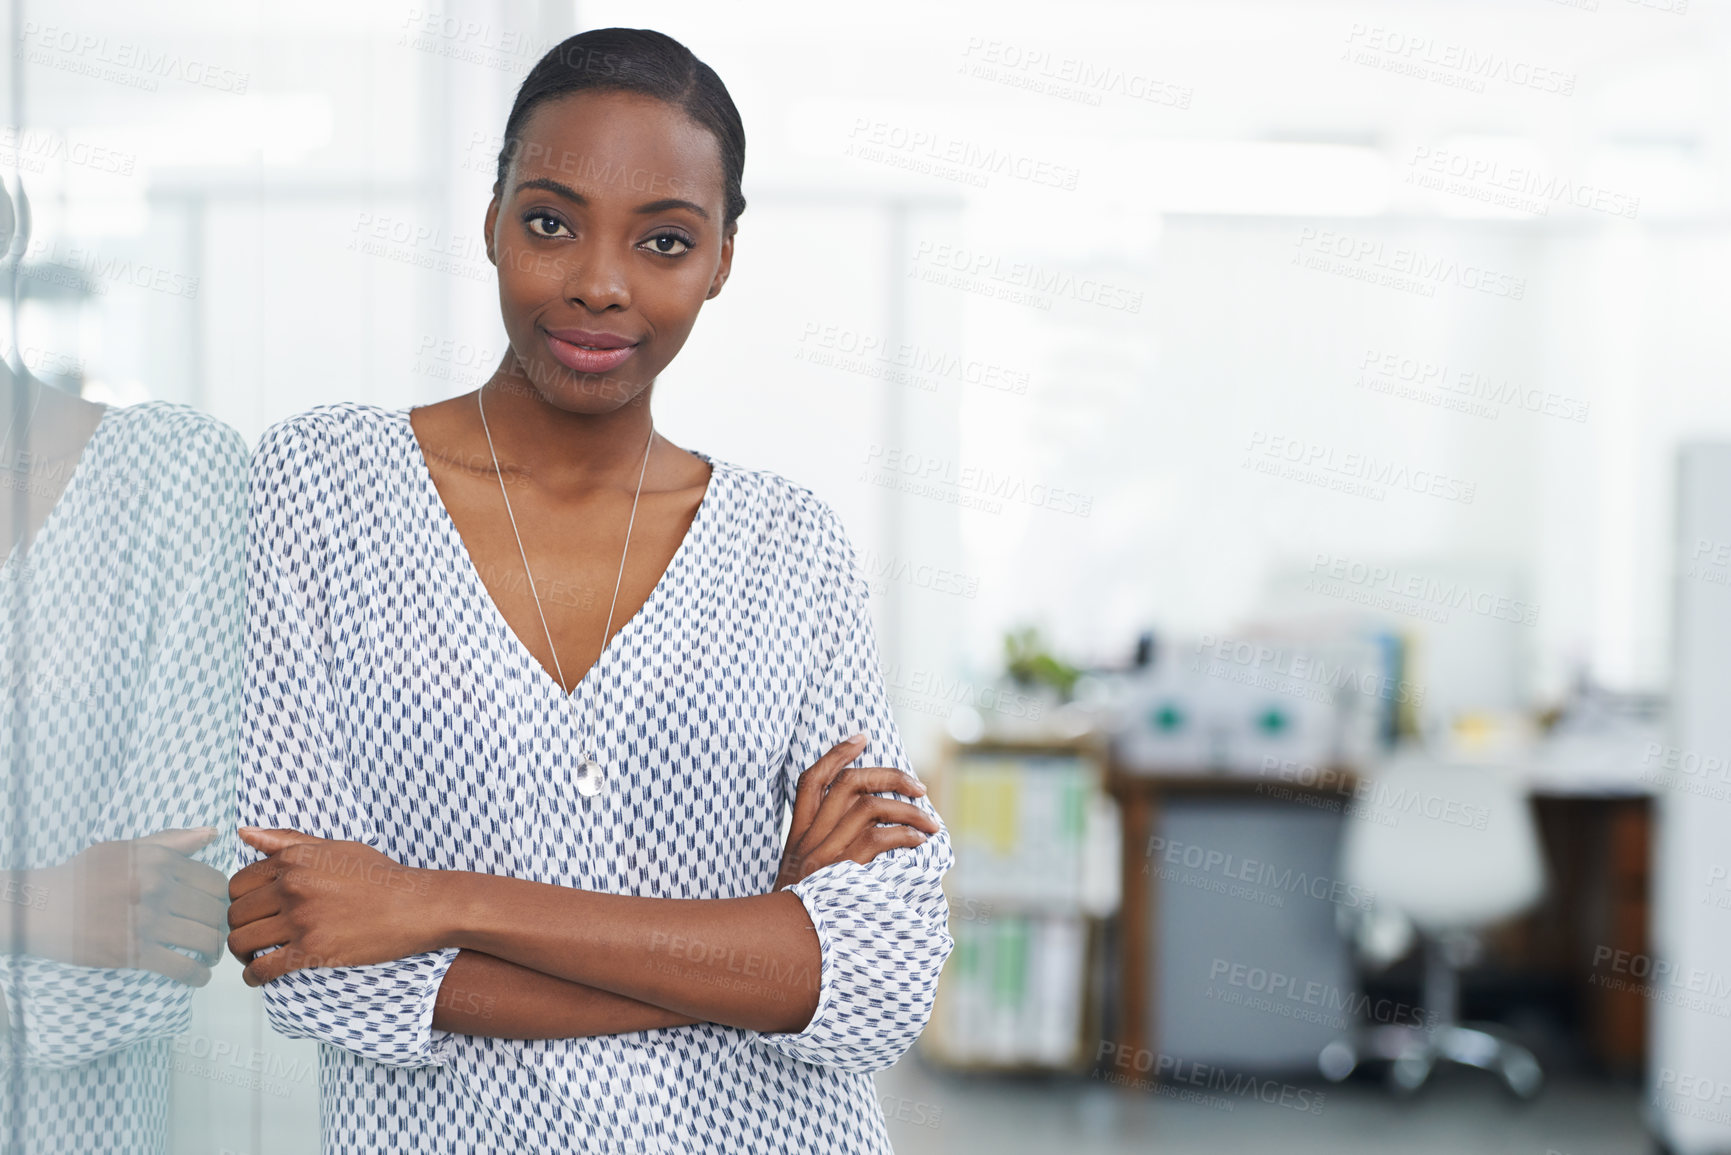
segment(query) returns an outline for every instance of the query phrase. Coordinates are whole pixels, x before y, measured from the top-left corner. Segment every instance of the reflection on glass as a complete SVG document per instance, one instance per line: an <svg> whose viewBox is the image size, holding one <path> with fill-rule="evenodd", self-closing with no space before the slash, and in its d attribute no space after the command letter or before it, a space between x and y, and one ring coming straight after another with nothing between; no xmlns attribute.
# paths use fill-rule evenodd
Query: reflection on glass
<svg viewBox="0 0 1731 1155"><path fill-rule="evenodd" d="M0 1146L7 1153L165 1151L174 1037L186 1031L194 989L208 982L226 936L227 870L232 862L246 450L240 435L192 408L163 402L109 408L36 382L16 359L0 368L0 522L7 553L0 575L0 673L7 690L0 746ZM9 197L1 215L11 261L29 221Z"/></svg>

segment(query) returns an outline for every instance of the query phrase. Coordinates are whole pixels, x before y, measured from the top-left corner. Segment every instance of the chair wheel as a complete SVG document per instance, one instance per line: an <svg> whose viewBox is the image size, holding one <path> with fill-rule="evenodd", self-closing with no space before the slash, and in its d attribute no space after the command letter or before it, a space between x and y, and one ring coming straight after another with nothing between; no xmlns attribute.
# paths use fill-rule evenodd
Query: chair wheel
<svg viewBox="0 0 1731 1155"><path fill-rule="evenodd" d="M1524 1102L1535 1098L1542 1089L1544 1080L1542 1069L1532 1056L1523 1051L1506 1054L1500 1066L1501 1075L1509 1091Z"/></svg>
<svg viewBox="0 0 1731 1155"><path fill-rule="evenodd" d="M1433 1060L1427 1056L1404 1056L1393 1061L1389 1069L1387 1077L1391 1089L1402 1096L1410 1096L1416 1093L1427 1081L1433 1069Z"/></svg>
<svg viewBox="0 0 1731 1155"><path fill-rule="evenodd" d="M1336 1040L1324 1047L1318 1058L1318 1066L1321 1074L1331 1082L1340 1082L1352 1074L1358 1064L1358 1055L1351 1044L1343 1040Z"/></svg>

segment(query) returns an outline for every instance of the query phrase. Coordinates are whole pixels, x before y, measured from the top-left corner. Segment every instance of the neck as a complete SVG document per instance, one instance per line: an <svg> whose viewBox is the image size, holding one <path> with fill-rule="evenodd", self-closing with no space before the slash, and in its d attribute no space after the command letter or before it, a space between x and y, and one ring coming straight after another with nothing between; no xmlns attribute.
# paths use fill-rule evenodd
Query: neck
<svg viewBox="0 0 1731 1155"><path fill-rule="evenodd" d="M508 374L503 365L479 391L494 452L502 464L521 468L561 488L610 488L635 491L646 449L654 433L650 402L653 383L627 403L607 412L576 412L553 405L519 374Z"/></svg>

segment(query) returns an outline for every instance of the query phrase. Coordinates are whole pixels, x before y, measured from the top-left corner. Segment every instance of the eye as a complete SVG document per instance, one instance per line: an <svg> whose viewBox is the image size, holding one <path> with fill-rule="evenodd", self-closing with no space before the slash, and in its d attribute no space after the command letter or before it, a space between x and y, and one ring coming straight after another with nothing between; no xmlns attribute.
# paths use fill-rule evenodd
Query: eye
<svg viewBox="0 0 1731 1155"><path fill-rule="evenodd" d="M669 231L657 234L645 242L651 252L665 256L679 256L693 247L691 240L676 232Z"/></svg>
<svg viewBox="0 0 1731 1155"><path fill-rule="evenodd" d="M561 230L566 235L570 235L570 231L555 215L543 211L531 213L524 218L532 235L545 238L561 235Z"/></svg>

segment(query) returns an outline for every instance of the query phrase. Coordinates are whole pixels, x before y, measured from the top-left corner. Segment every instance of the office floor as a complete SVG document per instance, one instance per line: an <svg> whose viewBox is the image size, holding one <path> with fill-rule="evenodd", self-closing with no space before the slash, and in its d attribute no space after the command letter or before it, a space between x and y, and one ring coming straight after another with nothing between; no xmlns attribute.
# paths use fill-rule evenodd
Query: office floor
<svg viewBox="0 0 1731 1155"><path fill-rule="evenodd" d="M1411 1101L1395 1100L1374 1083L1295 1087L1324 1093L1320 1112L1266 1104L1247 1095L1213 1093L1181 1099L1178 1086L1166 1083L1157 1091L1115 1088L1082 1079L1002 1078L960 1075L933 1069L913 1054L876 1078L897 1155L934 1155L964 1151L1082 1155L1343 1155L1397 1152L1414 1155L1644 1155L1655 1150L1641 1123L1639 1092L1635 1086L1560 1077L1531 1105L1515 1102L1475 1071L1447 1071Z"/></svg>

